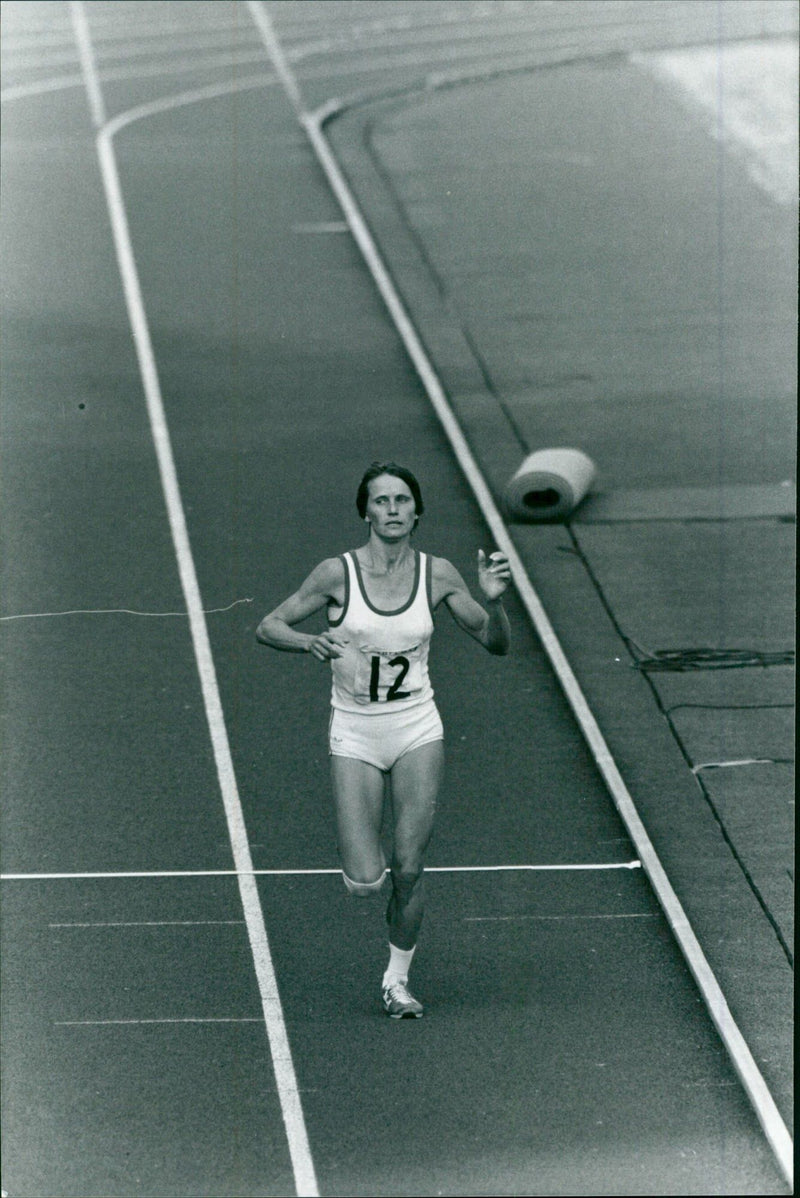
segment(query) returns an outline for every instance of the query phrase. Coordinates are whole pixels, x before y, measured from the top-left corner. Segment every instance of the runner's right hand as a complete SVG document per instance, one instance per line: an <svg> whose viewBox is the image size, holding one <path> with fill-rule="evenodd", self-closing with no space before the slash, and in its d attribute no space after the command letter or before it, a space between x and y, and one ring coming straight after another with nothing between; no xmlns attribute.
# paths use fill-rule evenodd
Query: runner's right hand
<svg viewBox="0 0 800 1198"><path fill-rule="evenodd" d="M319 661L326 662L342 656L345 648L348 643L348 639L336 634L328 632L324 632L312 638L307 650Z"/></svg>

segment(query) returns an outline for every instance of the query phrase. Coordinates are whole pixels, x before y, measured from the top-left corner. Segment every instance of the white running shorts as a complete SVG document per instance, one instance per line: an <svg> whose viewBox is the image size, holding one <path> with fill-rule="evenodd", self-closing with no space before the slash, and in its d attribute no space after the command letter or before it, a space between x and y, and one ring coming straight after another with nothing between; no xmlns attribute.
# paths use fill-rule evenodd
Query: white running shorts
<svg viewBox="0 0 800 1198"><path fill-rule="evenodd" d="M435 701L431 699L416 706L395 712L382 712L378 714L361 714L334 708L331 715L329 730L329 754L363 761L383 771L389 771L403 755L424 745L444 738L443 726Z"/></svg>

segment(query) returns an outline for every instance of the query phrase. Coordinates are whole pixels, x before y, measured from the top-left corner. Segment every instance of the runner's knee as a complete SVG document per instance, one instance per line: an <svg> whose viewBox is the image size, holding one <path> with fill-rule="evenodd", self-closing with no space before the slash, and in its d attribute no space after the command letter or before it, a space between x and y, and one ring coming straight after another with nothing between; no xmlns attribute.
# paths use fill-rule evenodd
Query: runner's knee
<svg viewBox="0 0 800 1198"><path fill-rule="evenodd" d="M392 867L391 872L394 893L401 905L407 903L423 875L423 868L421 865L416 869Z"/></svg>
<svg viewBox="0 0 800 1198"><path fill-rule="evenodd" d="M387 872L384 868L377 880L370 882L357 882L348 877L348 875L342 871L343 880L346 888L351 895L358 897L369 897L378 893L382 886Z"/></svg>

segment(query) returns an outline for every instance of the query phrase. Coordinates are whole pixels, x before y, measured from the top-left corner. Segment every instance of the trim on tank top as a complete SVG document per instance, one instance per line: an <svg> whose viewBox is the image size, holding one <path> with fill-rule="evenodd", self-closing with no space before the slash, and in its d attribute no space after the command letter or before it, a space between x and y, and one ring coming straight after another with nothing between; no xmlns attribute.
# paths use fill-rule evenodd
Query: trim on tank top
<svg viewBox="0 0 800 1198"><path fill-rule="evenodd" d="M350 596L350 572L347 565L345 555L339 555L339 560L342 562L344 570L344 600L340 615L333 619L330 614L331 604L328 605L328 622L330 627L336 627L340 625L344 619L348 609Z"/></svg>
<svg viewBox="0 0 800 1198"><path fill-rule="evenodd" d="M425 563L425 581L429 610L432 618L434 614L433 595L432 566L432 559L430 554L427 553Z"/></svg>
<svg viewBox="0 0 800 1198"><path fill-rule="evenodd" d="M417 597L420 581L420 553L414 549L415 563L415 573L410 598L398 609L386 610L376 607L370 600L367 594L361 570L360 564L354 551L350 552L348 556L352 559L361 596L369 609L376 614L384 616L391 616L398 615L408 610L413 604Z"/></svg>

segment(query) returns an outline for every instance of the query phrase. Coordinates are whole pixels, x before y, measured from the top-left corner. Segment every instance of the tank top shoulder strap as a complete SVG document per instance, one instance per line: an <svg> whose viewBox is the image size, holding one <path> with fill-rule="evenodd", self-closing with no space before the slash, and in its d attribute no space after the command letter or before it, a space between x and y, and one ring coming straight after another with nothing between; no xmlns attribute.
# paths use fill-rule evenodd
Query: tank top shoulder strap
<svg viewBox="0 0 800 1198"><path fill-rule="evenodd" d="M344 620L350 605L350 600L352 592L351 575L352 568L348 554L341 554L338 559L343 563L344 569L344 596L343 603L338 615L332 615L335 605L328 604L328 622L330 627L338 627Z"/></svg>
<svg viewBox="0 0 800 1198"><path fill-rule="evenodd" d="M420 552L421 566L421 582L420 589L424 591L429 611L432 617L434 613L433 599L432 557L428 554Z"/></svg>

